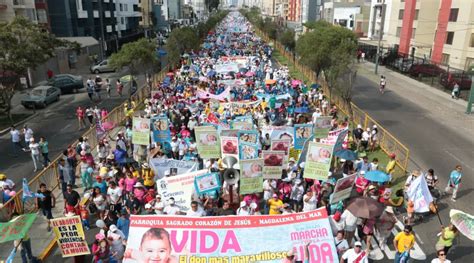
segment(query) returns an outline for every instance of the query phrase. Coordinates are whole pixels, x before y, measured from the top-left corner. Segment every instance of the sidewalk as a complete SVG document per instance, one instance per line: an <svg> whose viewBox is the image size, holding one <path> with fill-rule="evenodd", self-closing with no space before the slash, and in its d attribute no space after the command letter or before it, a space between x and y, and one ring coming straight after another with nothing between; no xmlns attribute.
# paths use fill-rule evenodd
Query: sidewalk
<svg viewBox="0 0 474 263"><path fill-rule="evenodd" d="M375 64L368 62L357 64L358 76L362 76L378 84L380 80L380 75L386 76L387 82L386 91L393 92L407 100L417 105L427 111L431 117L441 120L446 126L458 128L468 141L474 139L474 115L465 114L467 103L466 101L452 99L450 95L442 91L394 71L388 69L383 66L379 66L378 71L378 75L374 75Z"/></svg>
<svg viewBox="0 0 474 263"><path fill-rule="evenodd" d="M47 230L47 219L38 211L38 216L28 232L29 237L31 238L32 250L34 256L45 262L54 262L50 259L46 260L52 253L54 250L54 261L66 262L67 258L62 258L61 253L57 246L54 233L53 231L49 232ZM54 218L64 217L64 200L61 189L56 189L53 193L56 198L56 206L52 210ZM0 260L5 260L9 255L13 247L13 241L9 242L3 243L0 244ZM90 237L92 237L97 233L96 229L92 229L88 231L84 231L89 244L92 241ZM82 187L80 178L76 178L76 184L79 188L75 189L82 197L84 193L84 188ZM108 133L113 139L123 127L118 127ZM18 250L13 262L21 262L21 254ZM96 148L92 148L92 153L95 157L97 155ZM115 147L115 142L110 141L111 147L113 150ZM95 219L91 220L91 225L95 224ZM95 216L91 215L91 219ZM35 191L37 189L31 189Z"/></svg>

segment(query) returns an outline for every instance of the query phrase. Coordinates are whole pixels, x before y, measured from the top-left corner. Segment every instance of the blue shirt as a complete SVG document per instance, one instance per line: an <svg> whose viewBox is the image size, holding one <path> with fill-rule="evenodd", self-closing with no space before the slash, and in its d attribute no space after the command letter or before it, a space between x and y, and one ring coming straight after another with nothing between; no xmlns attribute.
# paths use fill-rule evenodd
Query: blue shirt
<svg viewBox="0 0 474 263"><path fill-rule="evenodd" d="M130 220L127 218L120 217L117 221L117 228L124 234L126 239L128 239L129 234Z"/></svg>
<svg viewBox="0 0 474 263"><path fill-rule="evenodd" d="M461 173L456 170L455 170L451 172L450 177L450 183L455 184L453 185L458 185L460 182L462 175Z"/></svg>
<svg viewBox="0 0 474 263"><path fill-rule="evenodd" d="M98 187L100 189L101 193L106 194L107 194L107 185L105 181L103 181L100 183L96 181L97 182L94 182L92 186L94 187Z"/></svg>

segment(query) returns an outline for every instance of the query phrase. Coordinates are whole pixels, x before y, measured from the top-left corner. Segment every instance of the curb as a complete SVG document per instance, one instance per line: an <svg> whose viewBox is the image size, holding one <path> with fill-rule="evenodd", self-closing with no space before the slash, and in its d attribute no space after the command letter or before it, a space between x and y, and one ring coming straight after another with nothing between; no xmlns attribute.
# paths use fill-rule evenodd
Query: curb
<svg viewBox="0 0 474 263"><path fill-rule="evenodd" d="M57 245L56 238L53 238L48 245L41 253L38 257L41 261L44 261L51 253L56 246Z"/></svg>
<svg viewBox="0 0 474 263"><path fill-rule="evenodd" d="M32 119L37 116L38 116L39 113L37 112L33 114L29 117L25 119L13 124L15 126L19 126L24 123ZM7 128L6 128L0 131L0 136L2 136L8 133L10 129L9 127Z"/></svg>

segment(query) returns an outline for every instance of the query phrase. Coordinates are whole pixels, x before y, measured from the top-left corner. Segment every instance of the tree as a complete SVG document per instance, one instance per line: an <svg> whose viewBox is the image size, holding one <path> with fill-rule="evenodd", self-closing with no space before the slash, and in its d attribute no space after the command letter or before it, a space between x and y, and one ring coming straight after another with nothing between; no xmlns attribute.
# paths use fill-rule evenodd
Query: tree
<svg viewBox="0 0 474 263"><path fill-rule="evenodd" d="M209 12L210 12L214 9L216 9L217 10L219 6L220 2L219 0L205 0L205 4Z"/></svg>
<svg viewBox="0 0 474 263"><path fill-rule="evenodd" d="M76 43L58 39L36 24L33 23L22 16L17 16L9 23L0 23L0 77L1 81L0 90L0 111L7 114L12 122L11 111L11 100L15 92L20 86L20 78L26 76L29 67L33 69L47 61L56 54L54 52L57 47L64 47L77 49L80 45Z"/></svg>
<svg viewBox="0 0 474 263"><path fill-rule="evenodd" d="M267 33L270 38L275 40L277 36L278 30L278 26L271 18L267 17L268 18L265 18L263 25L263 31Z"/></svg>
<svg viewBox="0 0 474 263"><path fill-rule="evenodd" d="M299 38L296 44L296 50L301 59L302 63L308 66L316 72L317 76L323 71L328 69L331 64L331 58L336 50L349 56L354 55L357 47L357 42L355 34L350 30L338 26L334 26L324 21L318 21L318 22L305 25L309 27L312 30L304 34Z"/></svg>
<svg viewBox="0 0 474 263"><path fill-rule="evenodd" d="M187 27L177 28L172 31L167 41L165 48L168 54L168 59L169 63L176 64L179 60L182 54L185 52L198 49L200 44L200 40L197 34L193 28Z"/></svg>
<svg viewBox="0 0 474 263"><path fill-rule="evenodd" d="M290 50L294 50L295 46L295 34L294 30L290 29L286 29L279 35L278 39L282 45L283 45Z"/></svg>
<svg viewBox="0 0 474 263"><path fill-rule="evenodd" d="M138 39L140 40L123 45L119 52L113 54L110 58L110 62L111 66L118 69L122 69L128 67L131 76L130 87L130 93L134 77L138 74L140 69L155 65L157 63L156 52L156 45L151 40L144 38Z"/></svg>

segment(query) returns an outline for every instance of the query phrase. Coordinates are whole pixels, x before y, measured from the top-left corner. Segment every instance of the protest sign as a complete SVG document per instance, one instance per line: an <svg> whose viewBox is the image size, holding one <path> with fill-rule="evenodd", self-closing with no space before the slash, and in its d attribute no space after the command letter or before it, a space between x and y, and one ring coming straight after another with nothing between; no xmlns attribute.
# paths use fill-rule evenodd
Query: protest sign
<svg viewBox="0 0 474 263"><path fill-rule="evenodd" d="M241 142L239 144L239 159L242 160L254 159L258 158L258 145L253 143Z"/></svg>
<svg viewBox="0 0 474 263"><path fill-rule="evenodd" d="M168 171L170 176L196 171L198 167L198 163L191 161L187 161L171 159L154 158L150 159L149 163L155 175L155 179L160 179L164 177L166 172Z"/></svg>
<svg viewBox="0 0 474 263"><path fill-rule="evenodd" d="M167 117L161 116L156 116L151 119L152 126L151 124L152 132L153 136L152 137L154 142L159 143L172 141L171 140L170 123Z"/></svg>
<svg viewBox="0 0 474 263"><path fill-rule="evenodd" d="M328 133L326 138L322 138L320 141L321 143L330 145L334 145L336 142L340 133L348 129L346 128L342 128L335 130L331 131Z"/></svg>
<svg viewBox="0 0 474 263"><path fill-rule="evenodd" d="M306 158L304 172L304 178L320 180L326 180L328 176L328 173L330 169L332 156L333 146L314 142L310 142L309 145Z"/></svg>
<svg viewBox="0 0 474 263"><path fill-rule="evenodd" d="M290 148L289 154L289 158L294 158L296 162L298 162L300 157L301 151L302 150L293 149L295 148Z"/></svg>
<svg viewBox="0 0 474 263"><path fill-rule="evenodd" d="M238 138L234 137L228 137L222 136L221 139L221 150L222 158L229 156L235 157L238 161L239 159L239 155ZM238 166L238 163L234 164Z"/></svg>
<svg viewBox="0 0 474 263"><path fill-rule="evenodd" d="M199 154L203 159L217 158L221 157L220 147L220 143L218 134L217 129L213 126L195 126L195 131L196 143Z"/></svg>
<svg viewBox="0 0 474 263"><path fill-rule="evenodd" d="M412 201L414 205L414 211L419 213L426 212L430 211L429 206L430 203L433 202L433 198L430 192L426 181L424 176L419 176L414 180L412 181L409 187L406 192L408 199Z"/></svg>
<svg viewBox="0 0 474 263"><path fill-rule="evenodd" d="M180 211L185 212L189 210L194 190L194 181L196 176L202 175L207 173L207 170L201 170L193 172L170 177L165 177L161 179L157 180L157 187L158 193L162 195L162 200L166 201L172 197L175 199L175 203L180 209Z"/></svg>
<svg viewBox="0 0 474 263"><path fill-rule="evenodd" d="M239 131L239 130L234 129L230 129L228 130L221 130L220 132L220 136L223 137L238 137Z"/></svg>
<svg viewBox="0 0 474 263"><path fill-rule="evenodd" d="M150 119L144 118L134 117L132 123L133 123L132 136L132 142L133 144L144 145L149 145L150 131Z"/></svg>
<svg viewBox="0 0 474 263"><path fill-rule="evenodd" d="M0 223L0 243L2 243L14 240L18 240L24 237L29 230L36 218L37 214L24 214L17 217L8 222Z"/></svg>
<svg viewBox="0 0 474 263"><path fill-rule="evenodd" d="M241 130L252 130L253 128L253 123L249 123L245 121L239 121L234 120L230 122L232 123L230 124L232 129Z"/></svg>
<svg viewBox="0 0 474 263"><path fill-rule="evenodd" d="M263 159L254 159L250 160L240 160L240 181L239 185L240 189L240 194L248 194L262 192L263 190Z"/></svg>
<svg viewBox="0 0 474 263"><path fill-rule="evenodd" d="M156 244L163 244L163 257L169 262L264 262L279 263L286 258L288 250L294 250L296 261L304 261L305 257L311 262L330 263L339 262L331 228L325 207L310 212L268 216L197 217L188 217L153 215L146 216L130 215L130 234L126 249L130 252L124 260L125 263L148 261L146 250ZM306 245L309 255L305 256Z"/></svg>
<svg viewBox="0 0 474 263"><path fill-rule="evenodd" d="M211 193L219 190L221 186L221 183L219 177L219 173L207 173L205 174L196 176L194 181L196 193L201 195L204 194Z"/></svg>
<svg viewBox="0 0 474 263"><path fill-rule="evenodd" d="M313 125L311 124L295 124L294 127L294 137L295 141L294 144L294 148L298 150L302 150L305 142L310 138L313 133Z"/></svg>
<svg viewBox="0 0 474 263"><path fill-rule="evenodd" d="M353 174L339 179L336 183L334 190L334 192L331 197L331 204L337 203L341 201L350 197L357 175L356 173Z"/></svg>
<svg viewBox="0 0 474 263"><path fill-rule="evenodd" d="M285 157L283 161L283 167L286 167L288 163L290 146L291 146L291 143L289 139L276 139L271 141L271 145L270 150L275 151L284 151L285 153Z"/></svg>
<svg viewBox="0 0 474 263"><path fill-rule="evenodd" d="M294 133L294 129L293 127L285 126L266 126L262 128L262 137L263 135L264 137L267 132L270 136L271 140L285 139L289 139L291 144L295 143L294 142L294 137L293 139Z"/></svg>
<svg viewBox="0 0 474 263"><path fill-rule="evenodd" d="M331 123L332 117L330 116L321 116L317 118L314 124L314 132L315 138L325 138L327 137L329 132L332 127Z"/></svg>
<svg viewBox="0 0 474 263"><path fill-rule="evenodd" d="M342 130L338 135L334 145L334 153L336 153L340 151L345 150L347 147L347 145L345 145L344 141L349 131L347 128L343 130Z"/></svg>
<svg viewBox="0 0 474 263"><path fill-rule="evenodd" d="M74 216L72 217L66 217L51 219L51 224L56 237L57 244L61 251L63 257L69 257L82 255L86 255L90 254L89 248L84 233L80 216Z"/></svg>
<svg viewBox="0 0 474 263"><path fill-rule="evenodd" d="M451 209L449 214L451 219L452 224L455 225L458 230L464 235L471 240L474 240L474 216L471 215L455 209Z"/></svg>
<svg viewBox="0 0 474 263"><path fill-rule="evenodd" d="M244 142L256 144L260 143L259 142L259 134L257 130L251 130L247 131L243 130L245 131L239 131L238 133L239 143Z"/></svg>
<svg viewBox="0 0 474 263"><path fill-rule="evenodd" d="M284 151L262 151L262 157L264 160L263 175L264 179L281 179L284 159L286 155Z"/></svg>
<svg viewBox="0 0 474 263"><path fill-rule="evenodd" d="M225 99L229 99L230 93L230 88L228 87L221 93L217 95L207 92L203 90L199 89L196 90L196 96L201 99L213 99L221 101L225 101Z"/></svg>

